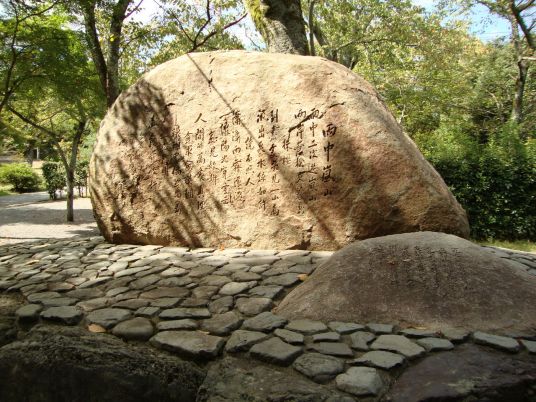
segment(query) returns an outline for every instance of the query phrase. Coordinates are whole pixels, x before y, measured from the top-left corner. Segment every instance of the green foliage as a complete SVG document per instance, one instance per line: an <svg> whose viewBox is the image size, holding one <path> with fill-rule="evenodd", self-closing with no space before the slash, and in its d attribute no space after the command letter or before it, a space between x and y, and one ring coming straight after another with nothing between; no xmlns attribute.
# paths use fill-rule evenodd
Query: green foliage
<svg viewBox="0 0 536 402"><path fill-rule="evenodd" d="M522 251L529 252L536 252L536 243L534 242L518 240L519 241L503 241L497 240L491 239L493 240L489 240L478 242L482 245L486 246L490 246Z"/></svg>
<svg viewBox="0 0 536 402"><path fill-rule="evenodd" d="M66 175L65 170L62 163L56 162L50 162L48 161L43 163L42 169L46 187L47 192L48 192L51 199L56 199L56 191L62 192L66 184Z"/></svg>
<svg viewBox="0 0 536 402"><path fill-rule="evenodd" d="M87 193L88 182L89 172L89 160L82 160L77 163L75 174L75 180L74 184L78 189L79 195L82 196L83 194L83 190L86 189L86 195Z"/></svg>
<svg viewBox="0 0 536 402"><path fill-rule="evenodd" d="M536 140L530 140L524 143L519 140L518 128L509 123L505 125L493 133L490 143L482 144L463 132L445 125L428 138L417 138L425 155L441 175L467 213L471 227L472 237L478 239L523 239L536 240L536 154Z"/></svg>
<svg viewBox="0 0 536 402"><path fill-rule="evenodd" d="M2 183L11 185L14 191L21 193L26 192L38 191L41 180L38 174L28 164L22 163L16 163L14 164L9 164L0 166L0 182Z"/></svg>

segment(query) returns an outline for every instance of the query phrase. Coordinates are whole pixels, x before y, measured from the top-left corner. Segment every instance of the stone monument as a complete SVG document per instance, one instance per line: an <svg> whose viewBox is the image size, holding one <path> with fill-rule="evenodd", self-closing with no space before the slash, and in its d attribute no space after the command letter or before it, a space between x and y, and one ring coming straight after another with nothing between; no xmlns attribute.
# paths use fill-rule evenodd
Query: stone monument
<svg viewBox="0 0 536 402"><path fill-rule="evenodd" d="M438 174L424 158L410 138L405 135L372 86L343 66L322 58L240 51L189 54L156 67L120 96L102 122L90 168L90 185L96 218L102 233L110 242L172 245L335 250L355 240L397 233L427 230L451 233L464 237L469 233L466 215Z"/></svg>

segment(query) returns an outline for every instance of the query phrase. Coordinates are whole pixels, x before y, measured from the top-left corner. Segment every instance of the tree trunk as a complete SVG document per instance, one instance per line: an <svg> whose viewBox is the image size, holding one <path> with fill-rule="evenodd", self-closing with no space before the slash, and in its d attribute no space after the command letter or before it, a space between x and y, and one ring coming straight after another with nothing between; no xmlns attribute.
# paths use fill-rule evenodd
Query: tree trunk
<svg viewBox="0 0 536 402"><path fill-rule="evenodd" d="M71 166L66 173L67 178L66 182L67 186L67 217L66 217L68 222L74 222L74 171Z"/></svg>
<svg viewBox="0 0 536 402"><path fill-rule="evenodd" d="M94 63L104 92L106 96L107 106L109 109L120 94L119 69L120 48L122 37L122 30L124 21L127 15L127 10L132 0L118 0L113 6L112 14L110 22L110 30L108 42L108 51L106 59L101 44L97 27L95 11L97 4L96 0L81 1L84 20L86 39L88 43L92 59Z"/></svg>
<svg viewBox="0 0 536 402"><path fill-rule="evenodd" d="M258 31L259 31L265 42L269 52L280 53L287 53L305 55L309 55L307 39L305 31L305 24L302 13L300 0L246 0L245 3Z"/></svg>
<svg viewBox="0 0 536 402"><path fill-rule="evenodd" d="M523 60L519 60L517 64L518 68L518 75L516 79L515 90L514 98L512 107L511 120L519 124L523 121L523 105L524 93L529 67L528 63Z"/></svg>
<svg viewBox="0 0 536 402"><path fill-rule="evenodd" d="M529 66L525 60L523 60L523 50L520 36L519 35L517 20L511 15L509 19L511 27L511 32L514 50L514 55L517 66L517 74L514 97L512 105L511 120L518 124L522 123L523 117L523 101L527 75Z"/></svg>

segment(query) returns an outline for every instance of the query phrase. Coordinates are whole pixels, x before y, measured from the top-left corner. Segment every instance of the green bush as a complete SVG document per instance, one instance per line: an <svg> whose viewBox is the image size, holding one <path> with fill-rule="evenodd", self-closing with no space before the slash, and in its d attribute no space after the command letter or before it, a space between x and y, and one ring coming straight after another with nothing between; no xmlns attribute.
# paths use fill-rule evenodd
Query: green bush
<svg viewBox="0 0 536 402"><path fill-rule="evenodd" d="M443 132L421 144L426 157L441 175L459 202L467 212L471 229L471 236L475 239L536 240L536 140L530 140L524 143L519 140L514 130L507 126L493 136L487 144L479 144L461 133L450 132L448 136Z"/></svg>
<svg viewBox="0 0 536 402"><path fill-rule="evenodd" d="M45 185L51 199L56 199L56 192L58 191L61 193L66 185L66 175L65 170L62 163L56 162L44 162L43 167L42 165L43 176L45 180Z"/></svg>
<svg viewBox="0 0 536 402"><path fill-rule="evenodd" d="M11 185L14 191L21 193L34 191L38 190L41 182L40 176L28 164L22 163L18 163L14 164L9 164L0 166L0 182L2 183Z"/></svg>
<svg viewBox="0 0 536 402"><path fill-rule="evenodd" d="M79 195L83 197L83 190L85 189L87 197L87 191L88 183L87 183L89 171L89 160L82 160L77 163L75 174L75 181L74 185L78 188Z"/></svg>

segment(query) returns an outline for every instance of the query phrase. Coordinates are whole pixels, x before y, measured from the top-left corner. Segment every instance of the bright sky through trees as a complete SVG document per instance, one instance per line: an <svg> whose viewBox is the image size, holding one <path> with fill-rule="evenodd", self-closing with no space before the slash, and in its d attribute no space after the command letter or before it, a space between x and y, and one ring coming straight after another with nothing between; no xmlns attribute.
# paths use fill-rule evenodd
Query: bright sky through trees
<svg viewBox="0 0 536 402"><path fill-rule="evenodd" d="M507 21L490 14L486 7L479 5L472 8L471 13L465 16L456 15L452 17L459 19L463 18L469 21L470 25L470 31L484 42L489 42L499 38L509 37L510 31L509 25ZM131 18L143 22L149 22L153 16L162 14L159 0L143 0L140 12L134 14ZM246 46L250 46L249 39L254 31L253 24L249 16L242 23L229 30L243 40ZM428 10L433 10L437 1L431 0L411 0L416 5L421 6ZM245 30L249 32L245 36Z"/></svg>

